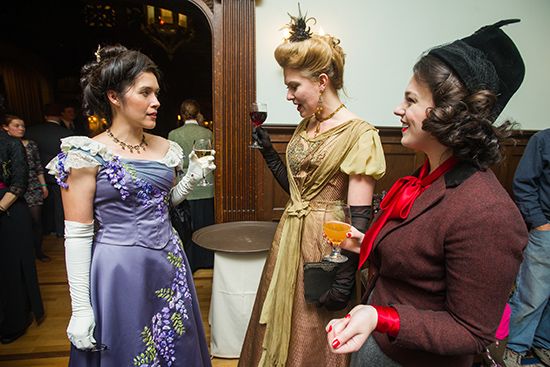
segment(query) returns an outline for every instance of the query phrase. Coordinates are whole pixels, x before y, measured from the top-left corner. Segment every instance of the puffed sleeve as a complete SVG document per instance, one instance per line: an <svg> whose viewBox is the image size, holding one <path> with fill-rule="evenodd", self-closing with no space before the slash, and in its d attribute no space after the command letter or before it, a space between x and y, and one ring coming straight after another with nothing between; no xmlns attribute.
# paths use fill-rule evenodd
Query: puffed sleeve
<svg viewBox="0 0 550 367"><path fill-rule="evenodd" d="M58 185L64 188L69 188L65 181L70 173L71 168L87 168L100 166L103 162L108 161L112 158L112 154L108 151L105 145L86 137L78 136L64 138L61 141L61 152L46 165L49 174L55 176Z"/></svg>
<svg viewBox="0 0 550 367"><path fill-rule="evenodd" d="M167 153L160 161L169 167L174 167L179 175L185 171L183 166L185 157L184 158L184 153L180 145L173 141L169 140L169 149Z"/></svg>
<svg viewBox="0 0 550 367"><path fill-rule="evenodd" d="M345 173L349 175L363 175L370 176L377 180L379 180L385 173L386 167L383 149L377 129L372 128L363 132L342 163L340 169Z"/></svg>

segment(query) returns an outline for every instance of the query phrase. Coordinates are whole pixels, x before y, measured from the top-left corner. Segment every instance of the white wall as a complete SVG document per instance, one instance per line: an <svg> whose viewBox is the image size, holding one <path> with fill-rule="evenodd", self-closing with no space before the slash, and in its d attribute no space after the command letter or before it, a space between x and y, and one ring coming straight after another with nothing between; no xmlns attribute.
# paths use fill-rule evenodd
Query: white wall
<svg viewBox="0 0 550 367"><path fill-rule="evenodd" d="M349 108L376 126L399 126L398 122L391 112L400 99L411 74L412 67L422 52L434 46L465 37L484 25L508 18L520 18L522 22L502 27L518 46L526 65L526 75L523 84L502 113L501 118L512 118L521 124L522 129L543 129L550 125L550 0L463 0L459 1L439 0L338 0L300 0L301 9L317 19L317 26L312 27L316 32L318 24L327 32L338 37L347 55L344 86L348 95L342 98ZM273 57L273 51L282 40L283 35L280 28L290 20L286 12L297 15L297 0L257 0L256 17L257 85L257 99L268 103L268 123L282 123L295 124L301 119L291 104L285 100L286 89L283 83L282 72Z"/></svg>

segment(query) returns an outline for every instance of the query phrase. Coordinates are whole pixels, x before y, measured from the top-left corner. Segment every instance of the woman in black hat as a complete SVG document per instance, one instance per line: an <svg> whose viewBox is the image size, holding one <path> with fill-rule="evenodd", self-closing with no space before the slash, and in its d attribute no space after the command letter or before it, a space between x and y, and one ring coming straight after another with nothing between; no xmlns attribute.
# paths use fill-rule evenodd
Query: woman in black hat
<svg viewBox="0 0 550 367"><path fill-rule="evenodd" d="M373 365L378 366L471 366L474 355L483 351L492 342L520 262L527 235L520 213L489 167L501 159L501 144L512 124L508 121L497 128L492 124L523 80L524 66L517 48L499 27L510 22L505 21L481 29L471 36L431 50L416 63L402 103L393 111L402 124L402 145L426 153L425 163L418 171L397 181L381 203L381 211L365 235L354 230L348 235L357 239L348 249L360 252L360 265L369 260L369 283L363 300L365 304L356 307L344 318L331 321L327 326L328 342L335 353L354 353L351 366Z"/></svg>

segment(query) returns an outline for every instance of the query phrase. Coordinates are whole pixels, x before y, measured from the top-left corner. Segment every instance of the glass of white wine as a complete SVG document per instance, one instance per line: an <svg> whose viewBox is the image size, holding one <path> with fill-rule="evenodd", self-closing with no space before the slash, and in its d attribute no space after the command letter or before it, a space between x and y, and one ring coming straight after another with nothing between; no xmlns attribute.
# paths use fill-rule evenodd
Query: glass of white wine
<svg viewBox="0 0 550 367"><path fill-rule="evenodd" d="M212 155L212 144L210 139L198 139L194 141L193 150L199 158L206 156ZM200 186L211 186L212 184L206 178L204 174L204 169L203 171L203 176L201 180L197 185Z"/></svg>
<svg viewBox="0 0 550 367"><path fill-rule="evenodd" d="M340 244L346 237L347 232L351 229L351 214L349 205L342 202L335 202L327 204L325 211L323 223L323 230L326 237L331 243L332 247L332 251L330 255L324 257L324 260L329 262L340 263L346 262L348 258L341 254Z"/></svg>

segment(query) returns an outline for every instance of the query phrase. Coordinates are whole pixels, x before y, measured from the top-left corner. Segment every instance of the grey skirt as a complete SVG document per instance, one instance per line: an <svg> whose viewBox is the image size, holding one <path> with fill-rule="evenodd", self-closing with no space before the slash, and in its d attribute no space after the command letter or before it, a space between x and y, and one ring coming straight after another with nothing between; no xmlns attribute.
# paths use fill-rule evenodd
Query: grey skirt
<svg viewBox="0 0 550 367"><path fill-rule="evenodd" d="M401 367L401 365L396 362L392 360L382 352L375 340L371 335L363 345L360 350L352 354L351 360L350 367L365 367L369 366L378 367Z"/></svg>

